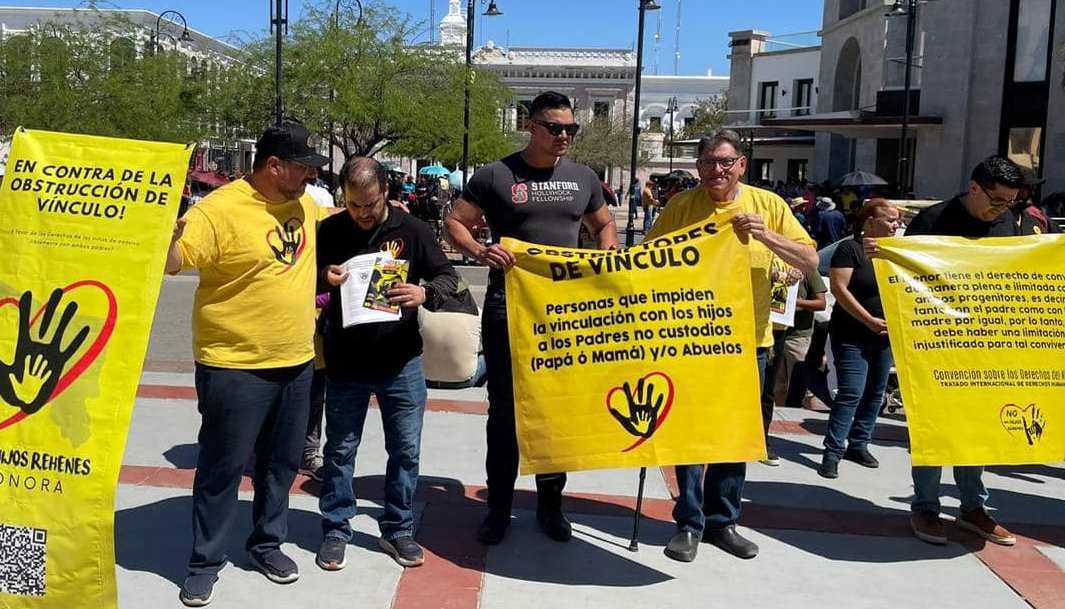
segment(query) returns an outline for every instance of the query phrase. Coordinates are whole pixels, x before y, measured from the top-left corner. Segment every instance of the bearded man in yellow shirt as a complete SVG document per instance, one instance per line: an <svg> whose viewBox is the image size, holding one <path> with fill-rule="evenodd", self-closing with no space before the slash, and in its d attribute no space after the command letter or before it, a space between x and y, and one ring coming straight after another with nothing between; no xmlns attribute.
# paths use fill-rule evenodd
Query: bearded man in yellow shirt
<svg viewBox="0 0 1065 609"><path fill-rule="evenodd" d="M720 225L731 223L738 238L748 245L755 310L757 357L760 378L764 377L768 350L773 346L772 326L769 322L771 281L770 275L774 262L780 261L805 273L816 273L818 260L813 241L798 222L783 199L771 192L739 183L740 177L746 172L747 162L736 133L726 130L699 140L697 166L702 185L673 197L645 239L653 239L697 223L713 221ZM737 533L735 527L740 515L742 490L746 472L746 463L680 465L676 466L679 494L673 513L679 531L668 542L665 555L685 563L694 560L701 538L740 558L752 558L758 554L758 546ZM752 402L737 406L761 410L758 394L752 393Z"/></svg>
<svg viewBox="0 0 1065 609"><path fill-rule="evenodd" d="M314 354L317 221L329 215L305 190L328 159L313 150L306 128L292 123L267 129L259 139L252 173L212 192L178 221L166 266L167 273L194 268L200 270L192 320L198 409L202 416L197 467L193 488L193 548L179 598L187 606L200 607L211 602L217 574L226 563L227 534L235 516L241 475L252 451L255 455L253 518L254 528L246 543L251 563L275 583L290 583L299 578L298 567L279 547L286 539L289 490L299 467L307 424Z"/></svg>

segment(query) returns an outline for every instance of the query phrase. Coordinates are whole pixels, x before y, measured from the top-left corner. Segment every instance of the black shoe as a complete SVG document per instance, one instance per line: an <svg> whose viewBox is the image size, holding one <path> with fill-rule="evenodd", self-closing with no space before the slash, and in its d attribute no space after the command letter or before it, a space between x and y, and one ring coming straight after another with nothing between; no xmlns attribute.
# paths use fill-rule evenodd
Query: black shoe
<svg viewBox="0 0 1065 609"><path fill-rule="evenodd" d="M692 562L695 558L698 550L699 534L689 530L680 530L669 541L664 551L666 556L675 560L683 562Z"/></svg>
<svg viewBox="0 0 1065 609"><path fill-rule="evenodd" d="M566 542L570 540L572 536L572 528L570 523L560 509L555 509L538 507L536 517L541 529L547 536L556 541L562 542Z"/></svg>
<svg viewBox="0 0 1065 609"><path fill-rule="evenodd" d="M394 559L400 565L406 567L416 567L424 564L424 555L421 547L408 535L404 535L393 539L379 538L379 546Z"/></svg>
<svg viewBox="0 0 1065 609"><path fill-rule="evenodd" d="M213 588L218 579L217 575L210 573L205 574L191 574L186 577L181 587L179 595L179 599L185 606L192 607L202 607L210 604L213 599Z"/></svg>
<svg viewBox="0 0 1065 609"><path fill-rule="evenodd" d="M316 555L316 564L324 570L331 571L338 571L342 569L346 566L346 562L345 553L347 542L343 539L337 537L327 536L323 541Z"/></svg>
<svg viewBox="0 0 1065 609"><path fill-rule="evenodd" d="M510 525L510 518L509 514L505 516L494 514L490 511L478 528L476 537L479 542L486 545L496 545L502 542Z"/></svg>
<svg viewBox="0 0 1065 609"><path fill-rule="evenodd" d="M839 457L833 454L825 453L823 457L822 462L818 470L818 474L825 478L832 479L839 478L838 469Z"/></svg>
<svg viewBox="0 0 1065 609"><path fill-rule="evenodd" d="M741 536L736 530L735 525L730 525L719 529L708 529L704 531L702 540L712 544L733 555L743 559L750 559L756 557L759 550L757 545Z"/></svg>
<svg viewBox="0 0 1065 609"><path fill-rule="evenodd" d="M864 447L859 448L848 448L844 454L845 459L858 463L858 464L868 468L879 468L879 461Z"/></svg>
<svg viewBox="0 0 1065 609"><path fill-rule="evenodd" d="M283 584L292 583L299 579L299 570L295 562L283 553L280 549L275 548L260 552L249 552L249 557L253 566L264 574L267 578L276 583Z"/></svg>

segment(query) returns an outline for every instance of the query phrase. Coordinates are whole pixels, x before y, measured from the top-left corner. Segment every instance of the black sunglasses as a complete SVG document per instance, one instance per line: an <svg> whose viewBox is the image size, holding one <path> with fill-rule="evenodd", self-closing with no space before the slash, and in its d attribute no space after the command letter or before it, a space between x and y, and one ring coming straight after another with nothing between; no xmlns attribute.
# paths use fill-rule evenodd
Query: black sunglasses
<svg viewBox="0 0 1065 609"><path fill-rule="evenodd" d="M559 136L564 132L571 137L575 136L580 129L580 125L576 123L564 124L544 121L537 119L529 119L533 122L545 128L552 136L557 137Z"/></svg>

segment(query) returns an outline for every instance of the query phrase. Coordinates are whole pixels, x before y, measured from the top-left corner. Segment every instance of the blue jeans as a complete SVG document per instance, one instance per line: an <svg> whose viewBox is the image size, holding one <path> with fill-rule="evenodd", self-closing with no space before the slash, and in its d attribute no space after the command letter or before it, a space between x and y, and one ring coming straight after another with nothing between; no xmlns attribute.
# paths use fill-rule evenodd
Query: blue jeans
<svg viewBox="0 0 1065 609"><path fill-rule="evenodd" d="M915 494L911 506L911 511L939 514L941 508L940 501L940 486L942 467L934 466L914 466L912 470ZM962 511L966 512L983 508L989 495L982 481L983 466L955 466L953 470L955 481L959 491Z"/></svg>
<svg viewBox="0 0 1065 609"><path fill-rule="evenodd" d="M679 490L679 494L673 510L673 517L679 529L692 531L701 534L704 528L720 529L738 522L741 510L741 500L746 471L746 463L723 463L707 465L679 465L675 467ZM768 350L760 347L757 351L757 362L760 388L764 379Z"/></svg>
<svg viewBox="0 0 1065 609"><path fill-rule="evenodd" d="M644 237L649 232L656 218L658 207L651 207L645 209L643 221L643 231Z"/></svg>
<svg viewBox="0 0 1065 609"><path fill-rule="evenodd" d="M864 448L870 441L883 400L884 393L893 360L890 348L886 341L882 344L864 345L833 340L832 347L839 386L837 394L832 404L826 436L824 440L825 454L841 457L847 448L856 449Z"/></svg>
<svg viewBox="0 0 1065 609"><path fill-rule="evenodd" d="M348 540L353 536L349 520L356 515L356 499L353 479L356 454L361 438L371 393L375 394L380 408L388 457L385 475L385 509L378 523L382 537L388 539L414 535L414 520L413 507L419 472L420 442L427 394L420 356L407 363L399 373L392 377L367 381L327 379L325 415L326 419L326 437L322 475L323 480L319 504L324 535Z"/></svg>

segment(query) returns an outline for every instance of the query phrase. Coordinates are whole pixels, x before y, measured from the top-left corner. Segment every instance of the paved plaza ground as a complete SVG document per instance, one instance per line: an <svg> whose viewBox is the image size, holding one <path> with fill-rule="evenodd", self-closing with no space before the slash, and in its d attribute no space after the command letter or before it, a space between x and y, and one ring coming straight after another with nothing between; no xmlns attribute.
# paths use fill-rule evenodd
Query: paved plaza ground
<svg viewBox="0 0 1065 609"><path fill-rule="evenodd" d="M312 561L320 539L316 483L300 476L292 488L288 551L301 565L302 577L295 585L278 586L251 569L242 547L250 527L250 481L246 480L241 495L242 511L231 539L231 565L221 573L214 608L472 609L721 607L974 608L1065 608L1065 466L992 467L985 476L995 516L1020 537L1016 548L999 548L949 526L951 542L939 548L912 538L907 521L912 485L903 417L881 417L873 450L883 465L874 471L843 461L839 480L823 480L816 473L826 415L799 409L778 409L771 435L782 466L749 465L741 529L762 547L757 559L741 562L704 543L695 562L682 565L661 553L673 529L670 513L675 486L671 468L649 469L638 552L628 551L638 475L634 469L571 473L564 507L574 522L575 536L569 543L552 542L535 528L533 478L519 478L514 522L504 543L491 549L474 542L474 531L483 513L486 398L483 388L452 391L431 390L423 437L417 539L428 553L424 567L404 570L377 548L375 518L381 511L385 457L380 419L376 409L369 415L355 475L360 509L345 571L326 573ZM191 486L196 458L197 415L187 326L195 277L166 278L124 459L115 509L120 608L180 607L177 596L190 546ZM957 492L948 469L944 479L946 516L957 514Z"/></svg>

